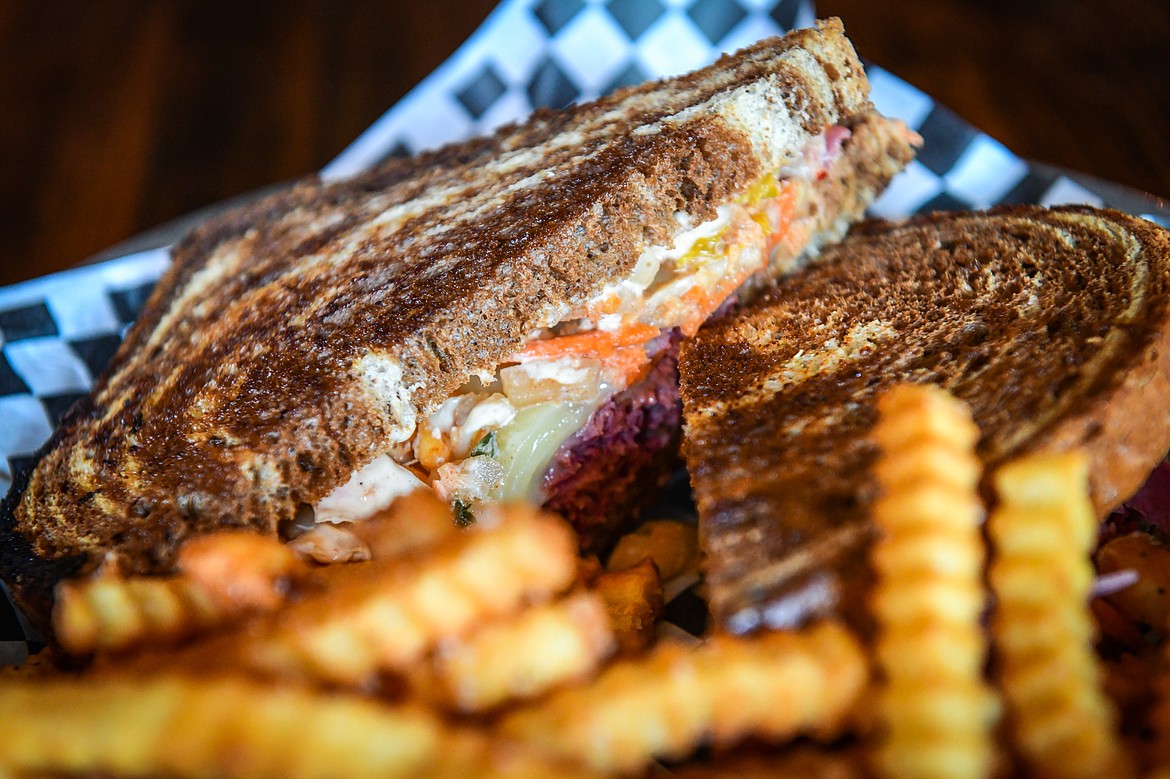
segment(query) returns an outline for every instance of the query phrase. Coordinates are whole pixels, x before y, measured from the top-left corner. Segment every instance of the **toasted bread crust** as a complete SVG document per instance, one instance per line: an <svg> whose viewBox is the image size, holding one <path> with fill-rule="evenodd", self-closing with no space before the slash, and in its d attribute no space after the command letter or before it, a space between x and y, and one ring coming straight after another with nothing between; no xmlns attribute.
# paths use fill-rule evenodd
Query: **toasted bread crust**
<svg viewBox="0 0 1170 779"><path fill-rule="evenodd" d="M272 531L302 503L313 503L410 430L413 421L479 371L490 370L528 337L630 270L644 246L669 241L678 230L676 210L704 220L764 171L785 164L830 123L850 123L871 112L863 70L836 21L761 43L694 74L650 84L559 113L541 112L529 122L410 161L392 161L372 172L337 184L311 181L206 224L176 247L175 260L91 397L66 418L29 478L8 498L0 544L23 545L30 553L0 562L24 602L48 561L74 559L83 569L102 563L128 571L164 570L184 536L227 525Z"/></svg>
<svg viewBox="0 0 1170 779"><path fill-rule="evenodd" d="M684 349L680 364L687 430L685 450L700 511L715 612L723 619L747 626L765 610L796 619L841 608L860 621L869 507L875 487L869 469L876 452L868 437L877 393L897 381L939 383L969 404L982 433L978 453L988 468L1027 452L1084 448L1091 461L1091 498L1102 515L1134 492L1170 446L1170 234L1143 219L1086 207L1011 207L980 214L928 214L897 224L878 222L861 224L846 242L827 251L821 263L794 275L761 301L734 317L710 324Z"/></svg>

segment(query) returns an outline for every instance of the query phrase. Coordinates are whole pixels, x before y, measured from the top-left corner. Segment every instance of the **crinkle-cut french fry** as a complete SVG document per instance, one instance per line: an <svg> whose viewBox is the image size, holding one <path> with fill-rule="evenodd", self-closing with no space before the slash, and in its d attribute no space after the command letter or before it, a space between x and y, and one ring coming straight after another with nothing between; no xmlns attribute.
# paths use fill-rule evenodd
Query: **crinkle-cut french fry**
<svg viewBox="0 0 1170 779"><path fill-rule="evenodd" d="M481 779L601 779L601 775L580 764L554 758L539 753L526 745L501 739L492 738L484 731L456 730L444 739L441 754L436 763L425 771L426 779L467 779L472 776Z"/></svg>
<svg viewBox="0 0 1170 779"><path fill-rule="evenodd" d="M644 558L638 565L619 571L608 571L596 576L591 585L591 589L599 594L605 603L616 637L619 651L623 656L642 652L652 644L656 636L656 625L664 610L664 597L660 578L656 567L652 560Z"/></svg>
<svg viewBox="0 0 1170 779"><path fill-rule="evenodd" d="M147 644L159 645L173 643L231 619L238 611L222 604L201 586L183 577L122 577L111 575L100 575L90 579L63 581L57 588L52 617L56 639L67 652L80 655L96 652L116 652Z"/></svg>
<svg viewBox="0 0 1170 779"><path fill-rule="evenodd" d="M304 579L308 569L295 553L277 538L244 531L222 531L192 538L184 543L176 559L176 567L185 576L222 604L242 609L270 610L280 605L285 599L289 581Z"/></svg>
<svg viewBox="0 0 1170 779"><path fill-rule="evenodd" d="M152 677L63 678L6 684L0 698L0 719L5 725L0 744L0 766L15 772L36 772L191 777L275 777L295 779L417 776L441 755L446 729L434 715L420 708L386 706L364 699L222 677L198 678L174 674Z"/></svg>
<svg viewBox="0 0 1170 779"><path fill-rule="evenodd" d="M288 548L301 558L326 565L361 562L374 558L384 560L425 553L459 531L453 519L450 507L442 502L432 490L417 490L397 499L391 506L360 522L318 523L288 542Z"/></svg>
<svg viewBox="0 0 1170 779"><path fill-rule="evenodd" d="M869 671L859 641L837 624L823 624L799 633L769 633L747 638L717 635L696 649L671 642L659 645L642 657L616 662L587 684L558 691L536 705L507 714L499 725L501 733L601 771L629 773L644 769L656 758L679 758L689 753L709 737L724 746L750 736L777 741L803 734L826 738L836 735L866 685Z"/></svg>
<svg viewBox="0 0 1170 779"><path fill-rule="evenodd" d="M527 609L498 621L490 622L464 638L441 642L429 662L410 676L416 691L423 697L445 707L466 713L483 712L510 701L533 698L565 683L585 678L614 650L615 640L605 605L596 594L581 592L560 601Z"/></svg>
<svg viewBox="0 0 1170 779"><path fill-rule="evenodd" d="M192 538L185 543L175 561L180 575L160 577L101 575L86 579L64 581L57 589L53 615L55 633L61 646L73 654L123 651L146 645L163 646L194 636L210 628L228 624L253 611L271 611L284 601L291 581L303 579L308 570L295 554L274 538L240 531L225 531Z"/></svg>
<svg viewBox="0 0 1170 779"><path fill-rule="evenodd" d="M438 546L460 532L460 528L454 523L450 506L446 504L431 490L420 489L399 497L391 506L366 520L352 524L352 530L368 547L374 560L386 560L424 553Z"/></svg>
<svg viewBox="0 0 1170 779"><path fill-rule="evenodd" d="M581 557L578 563L578 570L576 578L576 586L586 587L590 586L593 582L604 570L603 566L596 555L590 554Z"/></svg>
<svg viewBox="0 0 1170 779"><path fill-rule="evenodd" d="M697 567L698 559L697 525L673 519L649 520L619 539L607 561L606 568L611 571L621 571L632 567L647 559L653 560L663 581L668 581Z"/></svg>
<svg viewBox="0 0 1170 779"><path fill-rule="evenodd" d="M485 619L511 613L526 602L546 599L571 585L577 570L576 540L570 527L558 518L518 505L482 509L476 526L458 533L427 555L323 569L321 573L331 573L329 586L307 595L243 636L239 661L255 669L280 675L305 676L343 684L360 685L376 672L403 669L444 638L461 636Z"/></svg>
<svg viewBox="0 0 1170 779"><path fill-rule="evenodd" d="M982 583L983 545L979 530L983 511L976 491L981 468L973 450L979 434L966 408L942 389L928 385L897 385L878 400L879 421L872 434L881 451L875 470L881 492L872 509L878 533L870 554L876 577L870 605L877 624L876 656L885 676L876 698L882 738L874 754L875 769L883 777L987 777L994 763L993 729L996 712L995 698L984 682L982 672L986 651L980 619L986 600Z"/></svg>
<svg viewBox="0 0 1170 779"><path fill-rule="evenodd" d="M1103 693L1093 648L1093 626L1086 604L1093 577L1089 554L1096 530L1095 514L1088 496L1088 463L1081 453L1046 454L1031 455L1001 467L993 478L999 501L988 522L995 553L988 575L997 601L991 624L1000 670L1000 681L1008 703L1013 735L1020 751L1037 773L1055 777L1125 777L1132 772L1118 742L1113 708Z"/></svg>

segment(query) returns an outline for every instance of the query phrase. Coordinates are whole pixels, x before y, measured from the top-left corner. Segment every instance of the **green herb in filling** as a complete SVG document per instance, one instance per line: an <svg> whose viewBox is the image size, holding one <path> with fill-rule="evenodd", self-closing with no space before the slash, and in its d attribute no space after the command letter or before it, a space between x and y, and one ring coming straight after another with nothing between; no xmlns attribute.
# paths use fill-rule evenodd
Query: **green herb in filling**
<svg viewBox="0 0 1170 779"><path fill-rule="evenodd" d="M475 523L476 519L470 508L469 504L459 499L455 499L452 504L454 515L454 522L460 527L468 527Z"/></svg>
<svg viewBox="0 0 1170 779"><path fill-rule="evenodd" d="M496 460L499 454L499 450L496 431L491 431L481 438L475 446L470 452L469 457L480 456L487 456Z"/></svg>

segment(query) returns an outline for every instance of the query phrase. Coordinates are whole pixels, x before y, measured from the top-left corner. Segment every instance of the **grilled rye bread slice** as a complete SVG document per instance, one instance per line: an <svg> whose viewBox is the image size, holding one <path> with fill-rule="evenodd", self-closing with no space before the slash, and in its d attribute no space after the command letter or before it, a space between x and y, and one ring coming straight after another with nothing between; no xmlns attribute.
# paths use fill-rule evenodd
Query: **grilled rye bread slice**
<svg viewBox="0 0 1170 779"><path fill-rule="evenodd" d="M542 112L525 124L340 183L308 182L200 228L174 249L175 259L94 392L66 417L30 474L17 480L4 505L0 539L0 572L24 606L43 622L56 578L102 564L128 572L165 571L184 537L228 525L271 533L302 504L314 504L367 463L408 439L418 420L474 376L492 372L530 338L632 271L644 248L670 244L684 222L701 223L763 176L799 163L812 142L836 124L853 130L839 158L822 183L823 231L812 243L838 235L912 154L906 134L873 112L862 67L836 20L746 49L696 73L638 87L559 113Z"/></svg>
<svg viewBox="0 0 1170 779"><path fill-rule="evenodd" d="M1083 448L1091 460L1091 498L1101 516L1136 490L1170 446L1170 235L1149 222L1120 213L1083 207L1009 207L983 213L932 213L901 223L865 222L818 262L794 274L754 305L707 325L683 351L680 366L685 416L684 449L699 510L713 613L734 630L799 622L813 615L840 612L862 625L870 509L875 487L870 468L877 452L868 435L875 418L875 396L898 381L941 384L968 404L982 433L977 452L988 468L1026 452Z"/></svg>

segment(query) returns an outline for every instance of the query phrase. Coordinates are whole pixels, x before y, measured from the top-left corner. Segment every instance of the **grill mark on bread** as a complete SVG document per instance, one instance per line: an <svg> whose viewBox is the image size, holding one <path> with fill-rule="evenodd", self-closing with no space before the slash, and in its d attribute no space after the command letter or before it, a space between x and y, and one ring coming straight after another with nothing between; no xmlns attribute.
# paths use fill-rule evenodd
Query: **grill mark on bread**
<svg viewBox="0 0 1170 779"><path fill-rule="evenodd" d="M1016 207L980 214L925 215L899 225L878 222L859 225L854 236L739 315L708 325L684 351L681 364L687 424L686 451L705 532L714 607L722 619L796 594L816 576L833 575L841 609L860 623L866 574L863 552L874 485L869 469L876 452L868 440L877 393L899 380L939 383L967 402L982 433L977 453L989 467L1028 451L1085 447L1090 457L1092 496L1102 514L1137 488L1170 444L1170 241L1165 230L1116 212L1079 208ZM872 348L772 392L755 392L741 402L739 392L762 387L802 349L819 350L827 340L888 322L899 333ZM856 526L855 544L827 556L804 553L819 537Z"/></svg>

